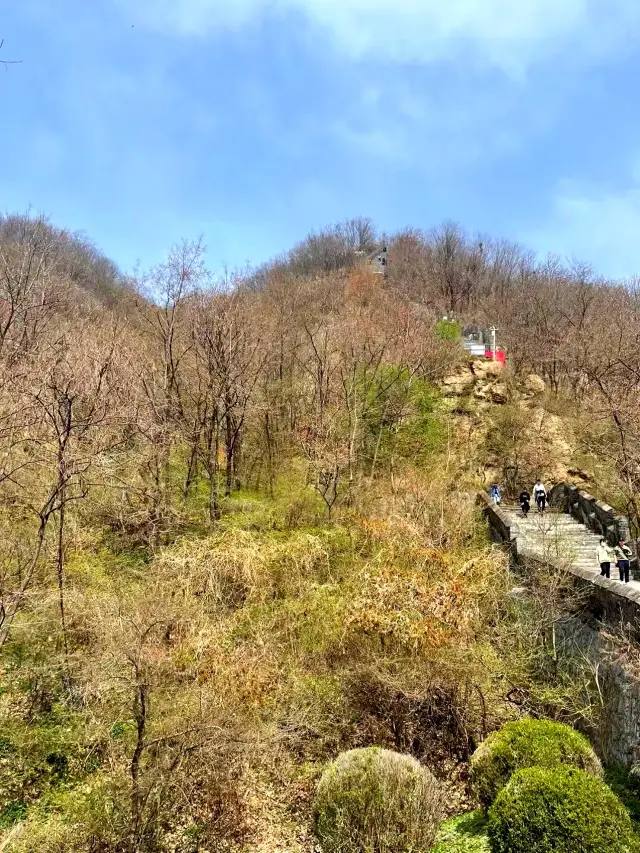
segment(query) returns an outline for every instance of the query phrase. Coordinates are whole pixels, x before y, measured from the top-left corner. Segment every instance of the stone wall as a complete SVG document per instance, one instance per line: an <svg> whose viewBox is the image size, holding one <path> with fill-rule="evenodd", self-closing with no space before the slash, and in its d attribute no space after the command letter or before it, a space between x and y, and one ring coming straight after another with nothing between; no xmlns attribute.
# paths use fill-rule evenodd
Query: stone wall
<svg viewBox="0 0 640 853"><path fill-rule="evenodd" d="M633 660L640 645L640 599L635 591L625 589L620 593L604 587L576 570L573 574L576 593L580 594L580 612L557 623L559 669L567 674L589 662L597 693L596 725L578 724L591 739L598 754L604 762L628 767L640 763L640 673ZM612 543L622 538L629 540L627 519L615 512L612 508L571 484L563 483L552 490L551 499L556 507L571 514L597 534L606 536ZM502 544L509 549L512 565L518 561L517 540L520 528L484 493L480 493L476 500L486 516L492 541ZM525 563L538 562L527 557ZM623 636L627 645L620 641Z"/></svg>
<svg viewBox="0 0 640 853"><path fill-rule="evenodd" d="M634 666L625 658L624 650L604 632L585 623L577 618L571 618L557 624L558 660L560 668L570 675L575 667L574 663L577 655L582 670L586 661L590 662L597 704L595 716L596 724L583 723L578 726L587 734L600 758L606 763L629 767L640 762L640 680Z"/></svg>
<svg viewBox="0 0 640 853"><path fill-rule="evenodd" d="M555 625L559 673L584 679L586 663L593 682L590 692L596 704L594 715L596 723L592 725L585 721L575 723L590 739L600 758L606 763L629 767L640 762L640 608L639 603L594 584L589 580L574 576L571 589L576 593L576 612L561 619ZM528 558L522 568L538 572L544 570L544 565Z"/></svg>
<svg viewBox="0 0 640 853"><path fill-rule="evenodd" d="M517 556L517 538L519 534L519 528L491 499L485 492L479 492L477 496L477 502L486 516L492 541L506 545L514 558Z"/></svg>
<svg viewBox="0 0 640 853"><path fill-rule="evenodd" d="M587 492L579 489L575 484L564 482L553 487L550 492L550 500L551 504L570 514L597 534L606 537L610 544L617 544L620 540L631 541L630 529L628 519L603 502L598 500Z"/></svg>

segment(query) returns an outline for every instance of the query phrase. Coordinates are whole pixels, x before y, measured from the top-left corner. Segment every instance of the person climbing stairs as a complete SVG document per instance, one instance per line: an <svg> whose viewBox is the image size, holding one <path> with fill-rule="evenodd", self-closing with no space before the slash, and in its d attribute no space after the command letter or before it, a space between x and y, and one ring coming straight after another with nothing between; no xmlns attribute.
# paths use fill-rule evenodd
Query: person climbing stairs
<svg viewBox="0 0 640 853"><path fill-rule="evenodd" d="M544 515L533 513L524 518L519 506L504 503L501 509L513 526L517 527L516 548L519 556L542 560L564 567L576 574L595 583L624 587L637 592L640 600L640 581L630 580L628 584L622 583L615 577L610 580L600 577L600 567L597 557L600 536L568 514L549 508Z"/></svg>

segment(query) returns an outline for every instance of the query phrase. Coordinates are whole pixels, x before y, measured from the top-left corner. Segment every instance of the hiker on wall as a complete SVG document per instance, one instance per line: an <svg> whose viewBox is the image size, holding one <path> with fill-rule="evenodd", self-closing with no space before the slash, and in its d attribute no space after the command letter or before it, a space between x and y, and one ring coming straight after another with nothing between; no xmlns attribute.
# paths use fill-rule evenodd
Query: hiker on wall
<svg viewBox="0 0 640 853"><path fill-rule="evenodd" d="M629 583L630 575L630 562L633 557L632 551L631 550L624 540L620 540L619 544L614 551L617 558L617 562L616 564L619 570L619 578L621 582Z"/></svg>
<svg viewBox="0 0 640 853"><path fill-rule="evenodd" d="M616 555L612 548L609 546L605 538L601 538L597 550L597 559L600 566L600 576L610 578L610 571L611 563L616 559Z"/></svg>
<svg viewBox="0 0 640 853"><path fill-rule="evenodd" d="M495 505L499 505L501 502L501 492L500 488L497 484L493 484L489 490L489 495L491 499Z"/></svg>
<svg viewBox="0 0 640 853"><path fill-rule="evenodd" d="M540 513L544 513L547 503L547 495L546 490L540 479L537 479L533 489L534 500Z"/></svg>
<svg viewBox="0 0 640 853"><path fill-rule="evenodd" d="M519 497L519 504L521 508L523 516L526 518L530 510L531 500L531 496L527 489L523 489Z"/></svg>

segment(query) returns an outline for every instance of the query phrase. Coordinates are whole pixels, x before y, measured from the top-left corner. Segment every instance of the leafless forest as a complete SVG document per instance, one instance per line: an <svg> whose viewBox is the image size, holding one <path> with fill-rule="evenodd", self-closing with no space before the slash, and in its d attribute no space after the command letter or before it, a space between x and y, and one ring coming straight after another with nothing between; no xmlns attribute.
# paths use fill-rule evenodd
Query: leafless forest
<svg viewBox="0 0 640 853"><path fill-rule="evenodd" d="M164 262L134 278L124 274L89 241L33 216L5 216L0 221L0 714L0 849L11 851L172 851L307 849L309 795L322 763L348 747L383 742L429 763L457 797L468 756L481 737L511 714L533 711L569 721L595 719L591 675L559 685L545 649L545 630L563 614L557 587L541 589L526 612L508 615L504 557L485 543L472 501L489 443L469 401L448 409L439 392L442 379L469 368L459 341L443 329L442 318L497 326L509 359L507 385L514 396L530 373L546 381L548 410L574 423L583 458L598 458L603 485L637 525L640 521L640 304L638 282L607 282L583 264L537 258L518 245L468 234L453 224L383 236L364 218L312 233L289 252L258 269L218 274L209 269L203 240L186 240L169 249ZM513 403L496 415L505 454L517 452L528 417ZM383 244L388 247L387 276L374 273L366 259ZM526 472L545 464L544 446Z"/></svg>

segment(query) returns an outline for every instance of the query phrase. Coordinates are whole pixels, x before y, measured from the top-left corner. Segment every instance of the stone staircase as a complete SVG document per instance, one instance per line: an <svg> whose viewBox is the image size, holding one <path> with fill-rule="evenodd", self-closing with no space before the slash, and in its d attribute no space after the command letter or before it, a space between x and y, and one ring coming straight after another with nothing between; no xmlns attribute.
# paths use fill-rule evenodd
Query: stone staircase
<svg viewBox="0 0 640 853"><path fill-rule="evenodd" d="M626 584L620 582L617 567L612 563L610 580L601 577L596 555L596 551L600 537L568 514L549 509L542 515L533 507L526 520L517 505L503 505L499 507L517 532L515 537L518 556L542 560L565 568L572 573L640 602L640 582L633 580Z"/></svg>

